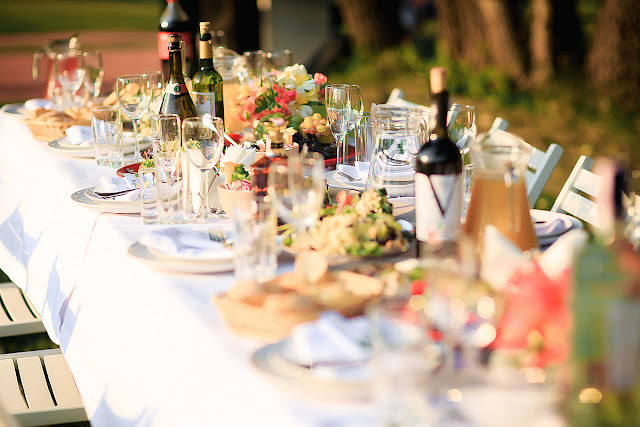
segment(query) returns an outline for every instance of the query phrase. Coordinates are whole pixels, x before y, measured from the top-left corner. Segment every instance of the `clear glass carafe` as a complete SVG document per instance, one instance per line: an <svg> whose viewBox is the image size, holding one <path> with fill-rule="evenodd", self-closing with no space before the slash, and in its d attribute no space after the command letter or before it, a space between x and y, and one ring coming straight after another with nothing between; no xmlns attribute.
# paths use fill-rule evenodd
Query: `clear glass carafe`
<svg viewBox="0 0 640 427"><path fill-rule="evenodd" d="M223 96L225 123L225 128L230 132L238 132L242 130L244 126L238 117L238 107L236 102L240 88L246 81L248 75L244 57L229 49L223 48L218 48L214 50L214 67L223 78Z"/></svg>
<svg viewBox="0 0 640 427"><path fill-rule="evenodd" d="M76 34L66 39L50 40L43 44L41 48L33 55L32 72L33 80L40 80L40 71L41 63L44 62L46 69L46 84L44 98L55 100L54 98L61 93L61 88L55 74L54 65L54 60L58 54L65 54L71 52L75 52L80 50L80 34Z"/></svg>
<svg viewBox="0 0 640 427"><path fill-rule="evenodd" d="M539 246L537 240L530 214L525 182L525 174L531 150L525 143L516 137L503 131L495 131L489 134L483 134L472 144L471 155L475 168L472 182L471 197L463 230L473 238L480 253L484 242L485 226L492 225L523 251Z"/></svg>
<svg viewBox="0 0 640 427"><path fill-rule="evenodd" d="M372 106L371 116L373 123L373 151L366 188L368 190L385 188L389 197L415 196L414 182L416 156L427 136L426 125L422 110L415 108L405 108L384 104Z"/></svg>

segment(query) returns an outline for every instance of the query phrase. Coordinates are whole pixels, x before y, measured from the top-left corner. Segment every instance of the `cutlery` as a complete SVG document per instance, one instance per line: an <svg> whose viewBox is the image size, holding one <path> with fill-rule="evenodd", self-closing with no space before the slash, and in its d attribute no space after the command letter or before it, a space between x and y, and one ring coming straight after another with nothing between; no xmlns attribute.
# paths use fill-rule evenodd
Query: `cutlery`
<svg viewBox="0 0 640 427"><path fill-rule="evenodd" d="M215 242L219 242L228 247L233 243L233 240L227 237L225 230L220 227L213 227L208 230L210 239Z"/></svg>
<svg viewBox="0 0 640 427"><path fill-rule="evenodd" d="M136 188L130 188L132 189L123 190L115 192L100 192L93 190L94 194L95 194L100 197L105 198L110 198L124 194L125 194L134 190L136 190Z"/></svg>
<svg viewBox="0 0 640 427"><path fill-rule="evenodd" d="M356 178L349 175L342 171L337 171L336 173L339 175L352 182L357 181L361 181L361 178Z"/></svg>

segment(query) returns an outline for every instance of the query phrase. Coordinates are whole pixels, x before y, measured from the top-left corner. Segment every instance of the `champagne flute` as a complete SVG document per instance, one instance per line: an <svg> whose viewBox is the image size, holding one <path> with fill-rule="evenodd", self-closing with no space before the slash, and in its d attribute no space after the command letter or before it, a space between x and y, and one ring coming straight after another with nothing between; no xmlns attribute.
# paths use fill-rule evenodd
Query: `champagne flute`
<svg viewBox="0 0 640 427"><path fill-rule="evenodd" d="M65 53L61 53L56 56L55 65L55 74L62 88L63 94L63 108L69 108L73 106L72 95L79 90L83 83L85 72L83 65L83 57L81 52L75 51L70 51Z"/></svg>
<svg viewBox="0 0 640 427"><path fill-rule="evenodd" d="M292 156L274 161L270 167L268 179L268 192L279 215L283 220L292 225L294 230L293 239L297 247L304 248L309 246L303 240L306 232L318 220L324 199L325 188L324 181L324 164L323 157L317 153L307 156Z"/></svg>
<svg viewBox="0 0 640 427"><path fill-rule="evenodd" d="M144 72L143 74L148 76L151 94L151 97L148 110L148 113L150 116L159 114L162 102L165 85L164 77L161 71Z"/></svg>
<svg viewBox="0 0 640 427"><path fill-rule="evenodd" d="M149 107L151 95L151 90L148 76L144 74L134 74L116 77L116 91L119 104L122 109L131 120L134 128L134 136L135 144L134 161L139 162L142 158L139 147L138 134L139 120Z"/></svg>
<svg viewBox="0 0 640 427"><path fill-rule="evenodd" d="M452 142L454 142L459 150L464 161L467 154L471 148L471 145L477 135L476 116L476 108L472 106L466 105L453 104L448 112L447 132ZM465 217L471 194L471 180L473 173L473 164L468 158L464 164L463 169L463 218Z"/></svg>
<svg viewBox="0 0 640 427"><path fill-rule="evenodd" d="M100 50L94 51L86 51L82 53L83 62L85 70L84 80L85 98L86 102L93 101L99 96L103 81L104 74L103 57Z"/></svg>
<svg viewBox="0 0 640 427"><path fill-rule="evenodd" d="M209 184L208 173L220 159L224 145L223 131L224 127L222 119L218 117L213 117L211 123L204 124L202 118L196 117L184 119L182 126L183 134L183 145L192 164L202 171L201 182L201 189L200 194L202 201L200 212L196 217L203 219L215 218L218 215L212 215L210 205L208 192Z"/></svg>
<svg viewBox="0 0 640 427"><path fill-rule="evenodd" d="M341 155L344 148L343 146L351 115L349 97L349 89L347 85L341 84L335 85L327 85L325 92L325 102L327 113L327 121L333 136L337 144L337 164L341 164Z"/></svg>
<svg viewBox="0 0 640 427"><path fill-rule="evenodd" d="M364 106L361 91L359 85L348 84L348 88L350 109L349 121L347 125L347 133L348 133L355 129L356 121L364 114ZM354 162L348 160L348 145L345 141L342 148L343 150L342 154L343 162L342 164L349 164Z"/></svg>

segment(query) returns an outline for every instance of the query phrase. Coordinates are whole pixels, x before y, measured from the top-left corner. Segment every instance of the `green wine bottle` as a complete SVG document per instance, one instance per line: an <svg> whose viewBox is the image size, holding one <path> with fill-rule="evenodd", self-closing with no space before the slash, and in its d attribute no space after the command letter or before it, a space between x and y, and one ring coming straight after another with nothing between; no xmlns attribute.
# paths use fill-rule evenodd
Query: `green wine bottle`
<svg viewBox="0 0 640 427"><path fill-rule="evenodd" d="M210 22L200 22L200 70L193 76L192 84L194 100L198 116L202 117L206 114L224 119L223 94L223 80L221 76L214 68L212 56L212 37L210 33Z"/></svg>
<svg viewBox="0 0 640 427"><path fill-rule="evenodd" d="M181 120L191 117L197 117L196 109L185 83L182 68L182 55L179 34L170 34L168 43L169 49L169 66L170 70L169 79L166 85L160 110L160 114L178 114Z"/></svg>

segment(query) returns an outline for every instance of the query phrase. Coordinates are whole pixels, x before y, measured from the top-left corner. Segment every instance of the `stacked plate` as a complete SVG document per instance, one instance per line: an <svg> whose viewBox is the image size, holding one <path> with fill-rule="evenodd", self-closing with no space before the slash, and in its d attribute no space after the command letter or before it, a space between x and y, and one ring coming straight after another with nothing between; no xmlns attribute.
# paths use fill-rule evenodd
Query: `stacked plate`
<svg viewBox="0 0 640 427"><path fill-rule="evenodd" d="M141 203L136 191L111 198L100 197L95 192L105 192L101 185L89 188L80 190L71 195L71 199L80 206L109 213L124 213L139 214L141 209Z"/></svg>
<svg viewBox="0 0 640 427"><path fill-rule="evenodd" d="M68 137L65 137L52 141L48 143L49 147L59 154L66 156L82 158L95 158L95 151L92 145L78 145L70 143ZM135 150L135 144L133 141L133 132L124 132L125 141L124 148L124 154L132 154ZM140 138L139 145L140 150L144 150L150 147L152 140L150 136Z"/></svg>

